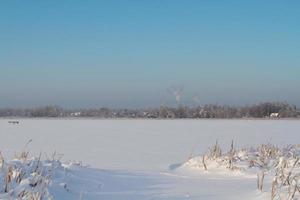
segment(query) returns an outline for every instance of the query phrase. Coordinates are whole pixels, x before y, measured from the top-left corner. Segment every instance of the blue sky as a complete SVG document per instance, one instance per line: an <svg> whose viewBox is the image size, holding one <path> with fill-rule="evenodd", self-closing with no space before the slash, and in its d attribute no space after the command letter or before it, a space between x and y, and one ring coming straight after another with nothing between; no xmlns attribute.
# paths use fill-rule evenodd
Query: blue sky
<svg viewBox="0 0 300 200"><path fill-rule="evenodd" d="M299 91L300 81L300 1L256 0L246 1L156 0L112 0L108 1L94 0L79 1L69 0L33 1L8 0L0 2L0 107L22 107L52 104L68 107L96 107L100 106L117 107L149 107L162 105L176 105L175 99L169 88L182 88L181 102L191 105L212 103L238 105L255 103L262 101L286 101L300 106L300 95Z"/></svg>

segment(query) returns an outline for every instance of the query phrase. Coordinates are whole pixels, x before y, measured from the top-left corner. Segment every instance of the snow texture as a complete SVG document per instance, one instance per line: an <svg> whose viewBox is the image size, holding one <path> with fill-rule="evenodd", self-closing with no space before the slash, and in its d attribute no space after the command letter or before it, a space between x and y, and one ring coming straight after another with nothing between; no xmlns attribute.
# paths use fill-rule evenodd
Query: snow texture
<svg viewBox="0 0 300 200"><path fill-rule="evenodd" d="M7 119L1 119L0 123L1 149L4 161L0 177L2 182L0 199L17 199L18 194L25 190L32 192L38 191L43 193L45 199L94 199L117 200L129 199L133 200L168 199L176 200L191 199L206 199L210 200L229 199L270 199L271 178L267 177L262 192L257 189L257 170L248 170L245 163L240 162L238 166L246 168L247 172L237 170L233 173L225 167L215 162L208 163L209 170L205 171L201 166L201 156L218 140L221 149L228 149L233 139L236 149L248 148L264 143L270 143L283 147L289 144L297 144L299 138L300 122L296 120L96 120L78 119L74 120L28 119L18 119L19 124L9 124ZM5 193L5 180L10 169L11 168L13 180L9 186L9 192ZM25 160L14 155L25 150L31 152ZM21 182L16 182L18 168L25 172ZM244 159L243 150L235 154ZM31 187L36 182L40 183L40 187ZM51 158L55 151L55 159ZM39 166L37 172L35 166ZM29 140L33 141L26 145Z"/></svg>

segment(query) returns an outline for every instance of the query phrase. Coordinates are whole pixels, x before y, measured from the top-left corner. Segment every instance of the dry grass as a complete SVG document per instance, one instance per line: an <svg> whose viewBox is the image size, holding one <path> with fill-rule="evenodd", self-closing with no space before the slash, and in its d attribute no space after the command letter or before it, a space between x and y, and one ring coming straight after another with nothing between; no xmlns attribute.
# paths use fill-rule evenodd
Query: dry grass
<svg viewBox="0 0 300 200"><path fill-rule="evenodd" d="M212 170L216 170L216 163L220 168L220 170L227 169L231 171L251 171L253 174L253 170L257 172L257 189L260 191L270 191L270 199L273 200L277 199L284 200L296 200L300 199L300 145L291 145L281 148L271 144L263 144L255 148L240 149L236 151L233 140L230 145L229 151L224 153L217 140L216 143L209 149L207 153L199 157L197 156L189 160L188 163L191 166L197 166L197 161L199 166L198 168L207 171ZM267 182L271 184L270 189L266 185Z"/></svg>
<svg viewBox="0 0 300 200"><path fill-rule="evenodd" d="M23 151L19 154L17 154L13 160L9 162L5 162L2 154L0 152L0 180L4 184L0 184L4 187L0 191L0 199L10 199L47 200L51 200L52 198L48 191L48 188L52 180L54 168L61 166L60 160L55 159L55 154L53 154L52 160L48 160L42 161L41 154L36 158L29 158L29 154L27 151Z"/></svg>

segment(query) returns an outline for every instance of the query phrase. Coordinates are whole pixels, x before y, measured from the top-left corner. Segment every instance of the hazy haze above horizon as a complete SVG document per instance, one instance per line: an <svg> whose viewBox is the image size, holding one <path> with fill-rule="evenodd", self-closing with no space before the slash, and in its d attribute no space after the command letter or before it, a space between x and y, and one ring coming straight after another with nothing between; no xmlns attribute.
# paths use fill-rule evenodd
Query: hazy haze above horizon
<svg viewBox="0 0 300 200"><path fill-rule="evenodd" d="M175 105L180 96L180 102L188 105L214 103L236 105L250 104L265 101L285 101L300 106L300 95L299 91L300 79L300 1L236 1L156 0L148 1L144 0L78 1L63 0L39 1L28 0L24 1L11 0L0 2L0 107L30 107L50 104L66 107L149 107L163 105Z"/></svg>

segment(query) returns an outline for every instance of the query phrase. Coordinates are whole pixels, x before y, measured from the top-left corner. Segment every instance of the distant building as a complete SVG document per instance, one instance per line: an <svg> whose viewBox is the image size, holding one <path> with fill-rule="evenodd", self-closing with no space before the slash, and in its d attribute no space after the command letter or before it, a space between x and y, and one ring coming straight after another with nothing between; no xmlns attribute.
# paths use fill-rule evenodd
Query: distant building
<svg viewBox="0 0 300 200"><path fill-rule="evenodd" d="M81 115L81 112L76 112L69 114L73 117L77 117Z"/></svg>
<svg viewBox="0 0 300 200"><path fill-rule="evenodd" d="M278 118L279 117L279 113L271 113L270 116L270 118Z"/></svg>

